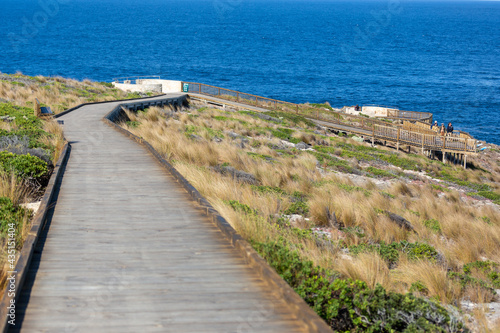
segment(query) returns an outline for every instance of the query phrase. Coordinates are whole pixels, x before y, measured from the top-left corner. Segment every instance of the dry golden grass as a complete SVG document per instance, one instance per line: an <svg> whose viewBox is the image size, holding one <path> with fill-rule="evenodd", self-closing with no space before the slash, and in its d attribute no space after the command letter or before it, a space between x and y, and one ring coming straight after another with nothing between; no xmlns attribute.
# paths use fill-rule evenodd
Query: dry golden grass
<svg viewBox="0 0 500 333"><path fill-rule="evenodd" d="M337 259L334 265L334 269L340 273L345 277L366 282L369 287L374 288L378 283L387 289L392 289L392 287L389 269L386 263L378 254L372 253L364 253L366 254L361 254L355 258L351 259Z"/></svg>
<svg viewBox="0 0 500 333"><path fill-rule="evenodd" d="M13 174L8 175L0 172L0 197L4 197L8 198L16 205L18 205L27 202L27 198L28 198L33 194L31 189L25 182L21 181Z"/></svg>
<svg viewBox="0 0 500 333"><path fill-rule="evenodd" d="M58 113L76 105L88 102L104 101L108 101L127 98L132 95L124 92L120 90L108 87L100 83L88 80L80 81L58 77L44 77L40 76L34 77L25 76L20 73L15 74L20 77L21 84L13 84L12 82L0 80L0 98L8 101L14 104L22 106L32 107L35 97L43 104L50 106L54 113Z"/></svg>
<svg viewBox="0 0 500 333"><path fill-rule="evenodd" d="M393 272L393 278L395 282L403 283L408 288L415 282L420 282L428 288L428 292L430 296L437 297L442 303L450 303L457 299L460 295L460 286L459 286L448 278L446 270L442 267L436 264L426 261L409 262L403 258L400 262L397 269Z"/></svg>
<svg viewBox="0 0 500 333"><path fill-rule="evenodd" d="M40 141L46 145L54 147L55 149L54 153L52 157L53 164L55 165L58 159L63 148L65 143L63 130L61 126L54 120L52 119L44 122L44 130L51 135L43 137Z"/></svg>

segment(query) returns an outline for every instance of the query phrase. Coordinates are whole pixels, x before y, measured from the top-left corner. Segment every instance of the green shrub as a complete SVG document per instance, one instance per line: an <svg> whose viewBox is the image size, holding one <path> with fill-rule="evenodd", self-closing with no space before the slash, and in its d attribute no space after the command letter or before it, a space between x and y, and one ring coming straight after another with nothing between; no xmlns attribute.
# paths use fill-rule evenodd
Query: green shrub
<svg viewBox="0 0 500 333"><path fill-rule="evenodd" d="M490 261L475 261L464 265L463 269L464 273L468 274L472 272L473 269L477 269L486 272L492 271L498 267L498 264L494 262Z"/></svg>
<svg viewBox="0 0 500 333"><path fill-rule="evenodd" d="M261 159L267 161L274 161L274 160L271 156L263 154L259 154L252 152L247 152L248 155L256 159Z"/></svg>
<svg viewBox="0 0 500 333"><path fill-rule="evenodd" d="M333 111L333 109L329 104L325 103L310 103L311 106L318 108L326 108L332 111Z"/></svg>
<svg viewBox="0 0 500 333"><path fill-rule="evenodd" d="M487 224L492 225L491 219L489 217L485 216L484 216L480 218L482 219L481 220L485 222Z"/></svg>
<svg viewBox="0 0 500 333"><path fill-rule="evenodd" d="M4 151L0 151L0 169L8 173L13 172L18 176L22 178L40 178L48 173L48 167L46 162L35 156L27 155L18 155Z"/></svg>
<svg viewBox="0 0 500 333"><path fill-rule="evenodd" d="M334 331L345 332L450 332L456 329L464 332L468 331L464 324L449 314L447 310L438 304L428 300L416 297L411 293L405 295L386 291L382 286L378 285L372 290L364 282L338 279L335 273L313 265L312 261L304 261L297 252L291 250L288 244L282 241L270 243L253 243L254 247L259 253L277 272L331 327Z"/></svg>
<svg viewBox="0 0 500 333"><path fill-rule="evenodd" d="M23 224L23 219L27 212L24 208L14 205L12 201L8 198L0 197L0 233L2 238L6 238L9 228L9 224L14 224L16 231L16 245L19 249L22 246L20 229L22 228Z"/></svg>
<svg viewBox="0 0 500 333"><path fill-rule="evenodd" d="M252 140L250 146L253 148L259 148L263 145L262 144L260 141L256 140Z"/></svg>
<svg viewBox="0 0 500 333"><path fill-rule="evenodd" d="M499 266L497 263L490 261L477 261L464 265L463 270L464 274L471 274L474 269L481 271L488 276L492 288L500 288L500 275Z"/></svg>
<svg viewBox="0 0 500 333"><path fill-rule="evenodd" d="M388 198L395 199L395 196L385 191L381 191L380 193L384 196Z"/></svg>
<svg viewBox="0 0 500 333"><path fill-rule="evenodd" d="M236 211L246 214L251 215L257 215L257 211L249 206L245 204L240 203L239 201L233 200L224 201L224 203L228 205L233 209Z"/></svg>
<svg viewBox="0 0 500 333"><path fill-rule="evenodd" d="M294 130L286 128L279 128L277 129L268 129L271 134L276 137L280 139L288 141L296 144L302 141L298 139L291 136L293 134Z"/></svg>
<svg viewBox="0 0 500 333"><path fill-rule="evenodd" d="M264 186L251 185L252 190L253 190L260 193L267 194L275 194L284 195L288 194L285 191L278 187Z"/></svg>
<svg viewBox="0 0 500 333"><path fill-rule="evenodd" d="M300 201L293 202L291 206L284 212L284 214L289 215L295 214L304 215L304 216L308 214L309 210L309 208L306 202L300 200Z"/></svg>
<svg viewBox="0 0 500 333"><path fill-rule="evenodd" d="M461 285L463 289L469 286L478 287L488 290L495 294L494 289L500 288L500 275L499 266L497 263L490 261L476 261L467 264L463 266L462 272L451 272L448 274L450 278L456 279ZM482 272L487 278L487 280L480 279L472 276L475 271Z"/></svg>
<svg viewBox="0 0 500 333"><path fill-rule="evenodd" d="M215 116L213 117L212 118L219 121L226 121L230 119L230 118L223 116Z"/></svg>
<svg viewBox="0 0 500 333"><path fill-rule="evenodd" d="M392 178L396 177L393 173L380 169L373 167L369 166L371 167L366 168L366 171L373 175L377 177L385 177Z"/></svg>
<svg viewBox="0 0 500 333"><path fill-rule="evenodd" d="M412 292L418 292L424 294L428 293L428 289L421 281L417 281L417 282L412 283L409 291Z"/></svg>
<svg viewBox="0 0 500 333"><path fill-rule="evenodd" d="M369 161L376 160L381 160L403 169L419 171L421 170L421 165L412 159L401 157L397 154L381 150L376 148L363 145L358 145L342 142L337 142L335 147L343 149L340 156L344 158L355 158L359 160ZM324 147L318 146L314 148L319 152L326 153L333 153L335 148L333 147ZM390 174L393 178L394 175Z"/></svg>
<svg viewBox="0 0 500 333"><path fill-rule="evenodd" d="M126 124L130 127L135 128L139 126L140 124L140 122L136 121L127 121Z"/></svg>
<svg viewBox="0 0 500 333"><path fill-rule="evenodd" d="M414 242L416 243L410 243L406 241L401 241L402 252L406 253L410 260L415 260L424 259L433 261L438 258L439 254L435 248L428 244L424 243Z"/></svg>
<svg viewBox="0 0 500 333"><path fill-rule="evenodd" d="M440 179L454 183L461 186L465 186L475 190L476 191L480 192L485 191L491 191L491 187L486 184L482 184L474 183L467 181L463 180L452 174L452 170L442 170L438 176Z"/></svg>
<svg viewBox="0 0 500 333"><path fill-rule="evenodd" d="M449 192L451 191L447 188L445 188L441 186L433 184L431 184L431 187L436 190L443 192Z"/></svg>
<svg viewBox="0 0 500 333"><path fill-rule="evenodd" d="M371 195L371 192L363 188L358 186L348 185L349 184L336 183L336 186L343 190L347 192L352 192L354 191L363 192L367 197Z"/></svg>
<svg viewBox="0 0 500 333"><path fill-rule="evenodd" d="M365 253L374 252L379 254L383 260L384 260L391 266L397 263L400 253L400 243L395 243L387 244L383 242L379 244L367 244L353 245L349 247L349 253L356 256L361 253Z"/></svg>
<svg viewBox="0 0 500 333"><path fill-rule="evenodd" d="M113 84L108 82L100 82L98 83L108 88L114 88Z"/></svg>
<svg viewBox="0 0 500 333"><path fill-rule="evenodd" d="M292 228L291 229L292 233L298 237L300 239L307 239L311 240L314 239L314 234L311 229Z"/></svg>
<svg viewBox="0 0 500 333"><path fill-rule="evenodd" d="M458 281L462 287L463 288L470 286L478 287L492 290L487 282L483 280L475 278L468 274L457 272L451 272L447 274L449 277Z"/></svg>
<svg viewBox="0 0 500 333"><path fill-rule="evenodd" d="M440 232L441 234L441 228L440 223L438 220L434 219L428 219L423 222L425 226L434 232L439 234Z"/></svg>
<svg viewBox="0 0 500 333"><path fill-rule="evenodd" d="M476 193L483 197L494 201L499 200L500 200L500 194L490 191L480 191Z"/></svg>
<svg viewBox="0 0 500 333"><path fill-rule="evenodd" d="M421 165L417 162L407 158L400 157L396 154L393 154L389 155L380 155L379 158L393 165L401 168L406 170L410 170L419 171L422 169Z"/></svg>
<svg viewBox="0 0 500 333"><path fill-rule="evenodd" d="M406 241L402 241L400 242L395 242L388 244L384 242L377 244L365 244L353 245L349 247L349 252L354 255L357 255L361 253L374 252L379 254L383 260L387 262L389 266L394 266L397 262L401 253L405 253L410 260L415 260L422 259L434 261L438 258L439 254L435 248L425 243L410 243Z"/></svg>
<svg viewBox="0 0 500 333"><path fill-rule="evenodd" d="M131 92L126 95L126 99L138 99L142 97L139 93L135 92ZM85 94L82 96L86 96Z"/></svg>
<svg viewBox="0 0 500 333"><path fill-rule="evenodd" d="M17 128L14 130L8 132L4 130L0 130L0 136L16 136L20 138L27 137L29 141L29 148L49 148L41 143L39 140L48 134L43 129L43 124L41 120L35 116L32 109L25 107L14 106L14 105L7 103L0 103L0 116L9 116L15 119L13 121Z"/></svg>
<svg viewBox="0 0 500 333"><path fill-rule="evenodd" d="M343 160L341 160L326 153L324 153L313 151L309 151L307 152L313 155L314 155L320 164L324 164L328 167L332 167L340 171L348 173L352 173L353 172L353 168L349 165L349 163Z"/></svg>

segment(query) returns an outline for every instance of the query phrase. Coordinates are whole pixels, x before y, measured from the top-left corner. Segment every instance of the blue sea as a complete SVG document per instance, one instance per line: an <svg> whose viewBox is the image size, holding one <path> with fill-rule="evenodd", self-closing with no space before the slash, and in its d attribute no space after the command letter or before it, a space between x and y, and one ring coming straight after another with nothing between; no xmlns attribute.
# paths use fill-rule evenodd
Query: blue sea
<svg viewBox="0 0 500 333"><path fill-rule="evenodd" d="M21 72L31 75L60 76L104 81L123 76L160 74L163 78L200 82L292 102L330 102L333 106L378 104L409 110L433 112L439 123L452 122L457 129L467 131L479 138L500 145L500 2L375 0L367 1L284 0L0 0L0 71L7 73Z"/></svg>

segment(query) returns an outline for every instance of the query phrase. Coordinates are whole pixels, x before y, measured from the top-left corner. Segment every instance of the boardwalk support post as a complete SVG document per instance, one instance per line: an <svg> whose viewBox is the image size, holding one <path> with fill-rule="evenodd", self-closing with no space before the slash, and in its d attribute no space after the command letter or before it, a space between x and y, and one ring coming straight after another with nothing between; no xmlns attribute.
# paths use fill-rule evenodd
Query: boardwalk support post
<svg viewBox="0 0 500 333"><path fill-rule="evenodd" d="M397 147L397 151L399 151L399 147L400 131L401 130L398 126L397 139L397 144L396 142Z"/></svg>
<svg viewBox="0 0 500 333"><path fill-rule="evenodd" d="M464 154L464 169L467 169L467 156L468 155Z"/></svg>
<svg viewBox="0 0 500 333"><path fill-rule="evenodd" d="M424 148L424 134L422 134L422 155L425 155Z"/></svg>
<svg viewBox="0 0 500 333"><path fill-rule="evenodd" d="M374 147L375 133L375 125L373 125L372 130L372 147Z"/></svg>

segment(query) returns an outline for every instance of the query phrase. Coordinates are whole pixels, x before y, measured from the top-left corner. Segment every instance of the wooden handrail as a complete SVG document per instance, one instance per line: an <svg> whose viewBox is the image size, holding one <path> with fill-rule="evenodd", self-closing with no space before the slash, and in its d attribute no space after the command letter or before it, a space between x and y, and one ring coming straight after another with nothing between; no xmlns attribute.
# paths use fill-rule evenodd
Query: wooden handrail
<svg viewBox="0 0 500 333"><path fill-rule="evenodd" d="M298 112L298 111L302 106L298 104L269 98L228 89L206 84L194 82L183 81L180 85L189 84L189 89L193 86L198 86L198 90L193 92L198 92L202 94L206 94L219 97L224 98L225 94L222 92L227 92L235 96L237 102L242 102L241 96L248 96L255 100L255 105L259 105L259 102L271 103L276 109L277 104L285 105L291 107ZM432 113L425 112L409 111L399 110L393 109L389 109L387 118L402 119L410 119L415 121L432 119ZM202 87L214 89L217 93L212 94L202 91ZM394 116L388 116L391 111ZM403 116L407 114L411 115L411 117ZM349 115L355 117L360 117L353 115ZM329 112L337 112L333 111L329 110ZM347 114L341 113L343 115ZM385 122L379 121L381 123Z"/></svg>

